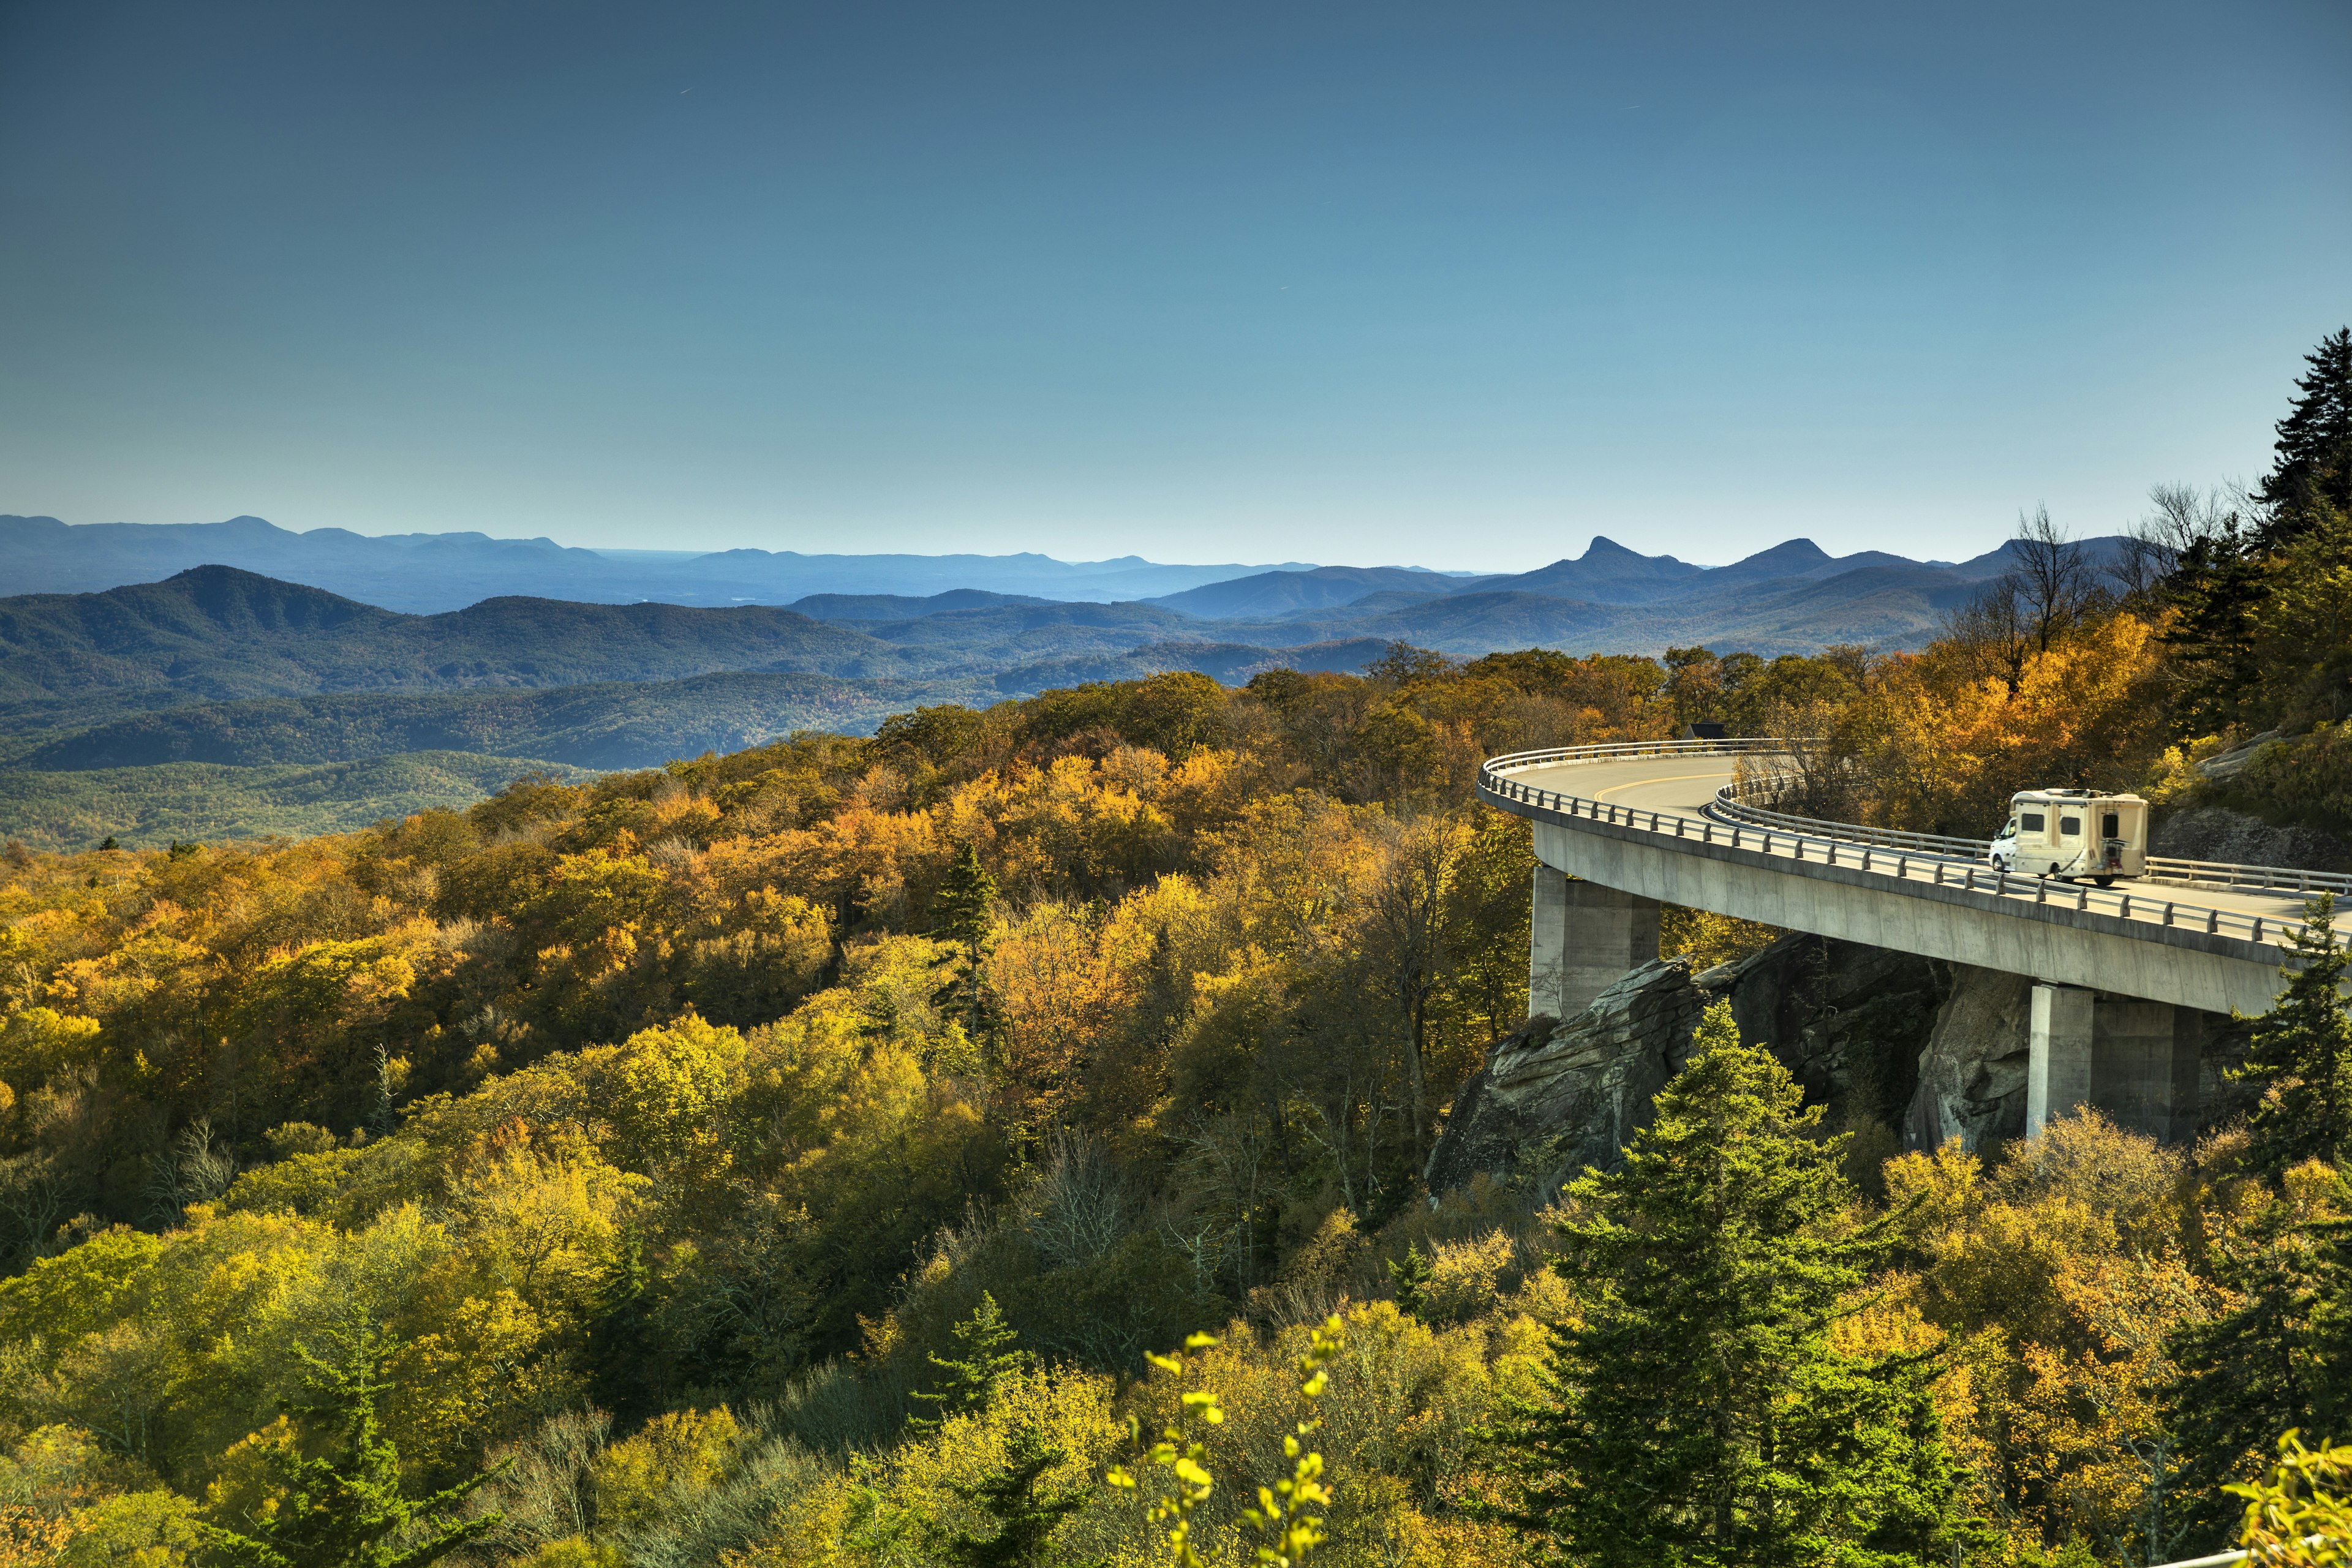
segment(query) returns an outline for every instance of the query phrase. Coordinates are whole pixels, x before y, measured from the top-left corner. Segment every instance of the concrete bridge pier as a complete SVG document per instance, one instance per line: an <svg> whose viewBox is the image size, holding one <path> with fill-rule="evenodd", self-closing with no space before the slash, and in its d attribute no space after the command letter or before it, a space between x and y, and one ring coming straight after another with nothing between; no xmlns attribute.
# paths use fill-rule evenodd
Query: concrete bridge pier
<svg viewBox="0 0 2352 1568"><path fill-rule="evenodd" d="M2195 1009L2134 998L2112 996L2084 987L2045 983L2032 987L2025 1135L2036 1136L2050 1121L2084 1104L2099 1110L2120 1125L2172 1143L2193 1137L2200 1121L2198 1097L2203 1015Z"/></svg>
<svg viewBox="0 0 2352 1568"><path fill-rule="evenodd" d="M1661 903L1590 881L1574 879L1540 862L1534 870L1530 938L1529 1013L1564 1019L1580 1014L1601 992L1635 968L1659 958Z"/></svg>

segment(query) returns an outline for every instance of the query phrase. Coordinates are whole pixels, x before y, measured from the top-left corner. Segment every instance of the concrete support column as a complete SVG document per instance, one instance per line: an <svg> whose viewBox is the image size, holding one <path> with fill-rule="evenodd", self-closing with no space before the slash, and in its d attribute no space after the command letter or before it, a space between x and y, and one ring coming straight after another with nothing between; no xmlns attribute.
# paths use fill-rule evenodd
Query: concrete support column
<svg viewBox="0 0 2352 1568"><path fill-rule="evenodd" d="M2094 1009L2092 1103L2119 1124L2168 1142L2192 1138L2199 1123L2198 1088L2202 1016L2196 1010L2153 1001L2102 997Z"/></svg>
<svg viewBox="0 0 2352 1568"><path fill-rule="evenodd" d="M1601 992L1634 968L1658 958L1661 903L1588 881L1573 880L1549 866L1538 864L1533 879L1529 987L1529 1013L1565 1019L1581 1013Z"/></svg>
<svg viewBox="0 0 2352 1568"><path fill-rule="evenodd" d="M2061 984L2037 984L2032 994L2025 1133L2030 1138L2038 1135L2048 1122L2092 1100L2095 992L2084 988Z"/></svg>
<svg viewBox="0 0 2352 1568"><path fill-rule="evenodd" d="M2192 1137L2199 1123L2198 1088L2202 1019L2195 1010L2147 1000L2105 996L2085 988L2045 984L2033 988L2030 1043L2026 1135L2036 1136L2049 1121L2084 1105L2096 1109L2124 1127L2168 1142Z"/></svg>

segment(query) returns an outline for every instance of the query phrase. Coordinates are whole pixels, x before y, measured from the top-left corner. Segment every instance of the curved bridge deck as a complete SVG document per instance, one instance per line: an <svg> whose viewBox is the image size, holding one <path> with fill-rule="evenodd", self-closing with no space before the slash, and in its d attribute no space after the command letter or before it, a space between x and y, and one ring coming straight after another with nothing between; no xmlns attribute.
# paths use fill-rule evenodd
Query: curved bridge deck
<svg viewBox="0 0 2352 1568"><path fill-rule="evenodd" d="M1864 834L1775 829L1711 816L1742 752L1778 750L1773 742L1675 742L1520 754L1491 760L1482 771L1479 795L1494 807L1532 819L1538 858L1556 870L1637 897L2032 977L2039 981L2220 1013L2267 1011L2280 987L2281 943L2301 919L2300 892L2122 880L2107 889L1995 872L1979 858L1892 847Z"/></svg>

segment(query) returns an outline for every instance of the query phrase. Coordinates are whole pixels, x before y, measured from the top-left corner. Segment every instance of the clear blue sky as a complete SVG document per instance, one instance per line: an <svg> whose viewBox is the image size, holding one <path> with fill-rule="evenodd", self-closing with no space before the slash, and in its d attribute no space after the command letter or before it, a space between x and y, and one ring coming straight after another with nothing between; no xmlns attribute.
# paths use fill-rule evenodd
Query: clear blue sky
<svg viewBox="0 0 2352 1568"><path fill-rule="evenodd" d="M2352 5L2323 4L1904 5L897 4L770 5L0 0L0 510L90 521L191 521L251 511L292 528L486 531L609 546L1007 552L1518 568L1578 552L1591 533L1708 562L1787 538L1950 557L1987 549L2036 502L2080 532L2110 531L2136 515L2150 482L2257 475L2305 348L2352 316Z"/></svg>

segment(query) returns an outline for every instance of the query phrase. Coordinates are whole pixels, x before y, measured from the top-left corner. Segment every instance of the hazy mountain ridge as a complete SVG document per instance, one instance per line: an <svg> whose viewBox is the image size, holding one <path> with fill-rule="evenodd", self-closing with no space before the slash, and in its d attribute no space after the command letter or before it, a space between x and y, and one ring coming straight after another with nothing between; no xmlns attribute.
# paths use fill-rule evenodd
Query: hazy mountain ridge
<svg viewBox="0 0 2352 1568"><path fill-rule="evenodd" d="M429 617L382 610L318 590L217 566L100 594L0 599L1 765L50 773L190 763L258 766L310 765L429 750L543 759L593 768L644 767L709 749L733 750L811 727L866 732L889 713L929 702L983 703L1082 680L1127 679L1191 668L1232 681L1282 663L1349 668L1378 653L1378 644L1350 645L1345 656L1199 636L1211 624L1143 604L1001 602L892 622L826 623L784 608L595 605L509 597Z"/></svg>
<svg viewBox="0 0 2352 1568"><path fill-rule="evenodd" d="M902 621L953 610L1045 604L1053 601L1031 595L1006 595L976 589L957 589L926 596L888 594L814 594L794 601L786 607L815 618L839 622Z"/></svg>
<svg viewBox="0 0 2352 1568"><path fill-rule="evenodd" d="M805 729L868 733L887 716L927 702L993 700L998 694L989 683L857 679L791 673L728 672L661 682L604 682L527 690L354 692L183 705L72 731L20 739L7 748L7 766L47 772L72 772L193 763L241 766L312 765L419 752L470 752L545 760L595 770L645 768L709 750L726 752L763 744Z"/></svg>
<svg viewBox="0 0 2352 1568"><path fill-rule="evenodd" d="M593 775L541 760L455 752L417 752L311 765L236 767L194 763L86 772L0 769L0 833L43 847L89 847L111 836L133 845L159 845L173 839L209 840L345 832L434 806L463 808L527 773L550 773L572 781Z"/></svg>
<svg viewBox="0 0 2352 1568"><path fill-rule="evenodd" d="M1832 642L1896 639L1899 647L1922 637L1941 608L2016 563L2011 545L1959 563L1919 562L1874 550L1833 558L1809 539L1789 540L1720 568L1694 565L1667 555L1646 557L1596 535L1583 554L1528 572L1461 580L1367 573L1351 579L1334 568L1260 574L1152 601L1221 620L1263 618L1271 605L1298 606L1272 612L1281 619L1326 621L1332 614L1410 615L1437 599L1505 595L1531 595L1592 606L1647 606L1699 640L1740 635L1761 635L1779 651L1802 651ZM1732 596L1793 595L1807 584L1845 584L1831 593L1874 596L1894 592L1912 596L1909 613L1859 608L1852 627L1840 627L1810 609L1801 622L1781 626L1766 616L1753 634L1749 608ZM1563 613L1549 618L1569 636L1616 623L1608 618ZM2112 562L2123 541L2112 536L2083 542L2095 564ZM1454 626L1459 616L1434 611L1433 619ZM1717 612L1735 605L1740 613L1727 621ZM1350 598L1345 589L1360 580L1365 592ZM1655 652L1660 644L1610 650Z"/></svg>
<svg viewBox="0 0 2352 1568"><path fill-rule="evenodd" d="M1269 570L1305 568L1305 563L1192 565L1152 563L1135 556L1070 563L1034 552L1006 555L817 554L745 549L711 552L600 552L560 545L549 539L498 539L478 532L367 536L329 527L298 533L248 515L216 523L68 525L54 518L0 515L0 578L16 593L92 593L164 578L195 566L219 564L314 586L374 605L418 615L449 611L493 597L524 595L614 605L646 599L696 605L784 605L815 595L927 596L963 591L1103 601L1148 597Z"/></svg>
<svg viewBox="0 0 2352 1568"><path fill-rule="evenodd" d="M158 688L215 700L397 688L555 687L600 680L655 680L723 670L766 669L842 675L905 675L936 662L847 628L775 607L694 608L646 604L614 605L507 597L431 616L408 616L226 567L207 566L152 584L74 595L33 595L0 601L0 703L131 688Z"/></svg>
<svg viewBox="0 0 2352 1568"><path fill-rule="evenodd" d="M1348 604L1383 590L1446 592L1458 581L1434 573L1408 568L1323 566L1306 571L1277 571L1237 578L1151 599L1150 604L1189 614L1214 618L1270 616Z"/></svg>
<svg viewBox="0 0 2352 1568"><path fill-rule="evenodd" d="M1832 558L1808 541L1788 541L1726 567L1703 568L1596 539L1582 555L1528 573L1463 580L1402 567L1262 573L1150 598L1095 602L958 586L921 595L824 593L784 605L703 605L501 595L429 616L394 610L217 563L97 593L0 598L0 831L57 843L109 816L198 833L349 824L358 812L444 804L494 775L541 765L612 771L757 744L807 728L868 733L888 714L929 703L983 704L1060 687L1192 669L1233 685L1271 668L1356 670L1399 641L1464 658L1522 647L1648 654L1694 643L1771 656L1855 641L1892 649L1924 644L1948 612L2011 563L2005 549L1958 563L1917 563L1875 551ZM482 542L560 560L568 553L544 542Z"/></svg>

